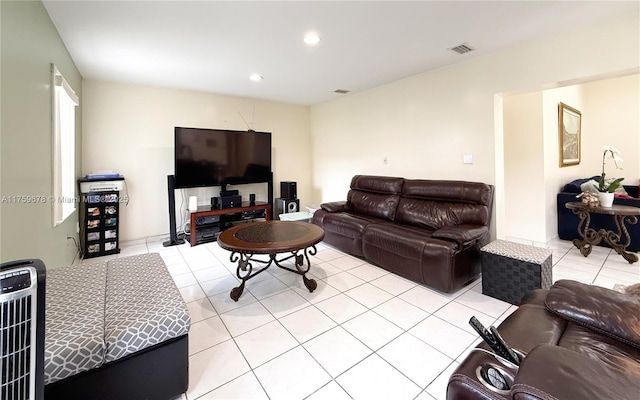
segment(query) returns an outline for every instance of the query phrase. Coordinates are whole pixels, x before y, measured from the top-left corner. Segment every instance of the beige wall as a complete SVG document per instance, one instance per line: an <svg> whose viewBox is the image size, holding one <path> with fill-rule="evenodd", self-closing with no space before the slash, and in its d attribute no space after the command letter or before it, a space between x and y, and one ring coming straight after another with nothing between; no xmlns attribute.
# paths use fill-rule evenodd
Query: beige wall
<svg viewBox="0 0 640 400"><path fill-rule="evenodd" d="M401 176L412 178L476 180L496 185L496 221L505 225L505 184L496 168L502 161L502 144L496 143L495 138L502 138L500 115L493 105L501 103L495 96L507 93L521 93L566 85L578 79L586 80L612 73L638 71L640 64L640 33L637 13L613 19L605 23L558 37L550 38L496 54L481 57L319 105L311 108L311 127L313 159L313 195L316 202L345 199L351 177L356 174L379 174ZM473 165L462 165L462 154L473 154ZM529 218L527 224L540 224L540 220ZM388 164L383 164L383 157L388 157Z"/></svg>
<svg viewBox="0 0 640 400"><path fill-rule="evenodd" d="M223 129L247 130L243 117L253 130L272 132L272 149L275 197L279 197L279 181L297 181L302 206L310 203L311 164L309 130L309 108L266 101L163 88L85 80L83 84L83 173L101 170L115 170L126 177L129 205L121 207L120 240L130 240L165 234L169 231L167 188L167 176L174 173L174 126ZM177 225L186 220L187 197L197 195L199 204L210 204L210 197L219 195L219 187L176 190ZM256 193L257 200L267 200L266 185L257 184L232 187L240 190L247 202L249 193Z"/></svg>
<svg viewBox="0 0 640 400"><path fill-rule="evenodd" d="M542 111L543 107L541 92L535 92L519 95L505 97L503 109L504 117L504 164L505 208L506 213L504 235L507 240L522 239L534 240L544 236L545 232L545 224L531 224L530 221L541 221L545 219L544 212L538 205L544 202L545 193L544 154L544 144Z"/></svg>
<svg viewBox="0 0 640 400"><path fill-rule="evenodd" d="M610 160L607 164L605 171L608 177L624 177L623 185L638 185L640 176L640 75L635 75L612 79L603 80L583 85L585 100L583 114L583 119L588 129L584 134L586 145L583 149L583 162L591 175L600 175L602 167L602 149L604 145L612 145L621 151L623 160L622 170L616 170L614 165Z"/></svg>
<svg viewBox="0 0 640 400"><path fill-rule="evenodd" d="M78 95L82 105L81 77L42 4L30 1L11 2L1 1L0 5L1 15L1 165L0 195L5 196L52 196L52 128L51 117L52 105L50 64L54 62ZM49 202L36 204L14 203L10 200L0 203L0 260L5 261L26 258L41 258L48 268L67 265L73 261L77 250L72 240L66 240L68 236L78 239L76 228L78 217L77 211L59 226L52 228L52 206ZM77 109L76 162L76 173L80 174L81 146L81 107Z"/></svg>

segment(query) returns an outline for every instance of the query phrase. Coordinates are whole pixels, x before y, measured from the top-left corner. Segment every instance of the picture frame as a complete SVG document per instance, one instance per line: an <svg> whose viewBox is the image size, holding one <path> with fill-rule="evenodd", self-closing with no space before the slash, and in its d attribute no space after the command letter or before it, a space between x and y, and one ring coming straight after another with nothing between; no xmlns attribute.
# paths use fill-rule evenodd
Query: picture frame
<svg viewBox="0 0 640 400"><path fill-rule="evenodd" d="M581 160L581 113L580 111L561 102L558 105L558 120L559 142L559 163L560 167L570 166L579 164Z"/></svg>

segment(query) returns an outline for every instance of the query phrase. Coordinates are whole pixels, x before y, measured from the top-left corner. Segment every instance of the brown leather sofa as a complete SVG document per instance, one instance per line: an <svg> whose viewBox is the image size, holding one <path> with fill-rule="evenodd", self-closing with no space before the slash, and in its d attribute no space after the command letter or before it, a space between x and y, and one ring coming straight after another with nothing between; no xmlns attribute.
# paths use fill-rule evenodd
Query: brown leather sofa
<svg viewBox="0 0 640 400"><path fill-rule="evenodd" d="M519 368L502 362L484 350L490 349L483 343L468 355L450 377L447 392L447 400L486 399L596 399L637 400L640 396L640 297L620 293L607 289L568 280L559 280L549 290L537 289L526 295L521 306L500 325L498 330L507 343L524 354ZM483 384L482 369L488 365L499 366L505 373L510 387L498 393Z"/></svg>
<svg viewBox="0 0 640 400"><path fill-rule="evenodd" d="M493 186L482 183L455 181L423 180L412 180L394 177L356 175L352 179L346 201L324 203L314 214L313 223L323 228L325 232L324 241L348 253L365 258L375 264L409 279L424 283L443 292L452 292L477 278L481 270L479 249L489 241L490 235L489 231L493 202Z"/></svg>

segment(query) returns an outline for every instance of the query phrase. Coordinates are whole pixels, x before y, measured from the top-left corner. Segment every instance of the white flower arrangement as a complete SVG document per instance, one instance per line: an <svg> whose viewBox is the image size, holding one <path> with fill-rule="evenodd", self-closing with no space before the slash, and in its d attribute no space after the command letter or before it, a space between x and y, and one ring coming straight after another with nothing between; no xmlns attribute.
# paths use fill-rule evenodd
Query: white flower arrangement
<svg viewBox="0 0 640 400"><path fill-rule="evenodd" d="M624 162L620 155L620 151L616 148L605 144L604 148L602 160L602 172L598 184L596 188L599 192L607 193L612 193L619 187L624 178L618 178L613 180L608 183L605 179L605 167L606 161L608 157L613 159L616 169L622 169L618 164Z"/></svg>

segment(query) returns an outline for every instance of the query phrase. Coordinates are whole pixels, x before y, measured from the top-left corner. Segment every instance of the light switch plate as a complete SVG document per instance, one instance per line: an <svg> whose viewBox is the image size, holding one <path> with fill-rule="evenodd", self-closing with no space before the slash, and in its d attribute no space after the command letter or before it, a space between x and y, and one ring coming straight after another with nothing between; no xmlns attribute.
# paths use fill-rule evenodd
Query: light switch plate
<svg viewBox="0 0 640 400"><path fill-rule="evenodd" d="M473 156L470 154L467 154L463 155L463 164L473 164Z"/></svg>

